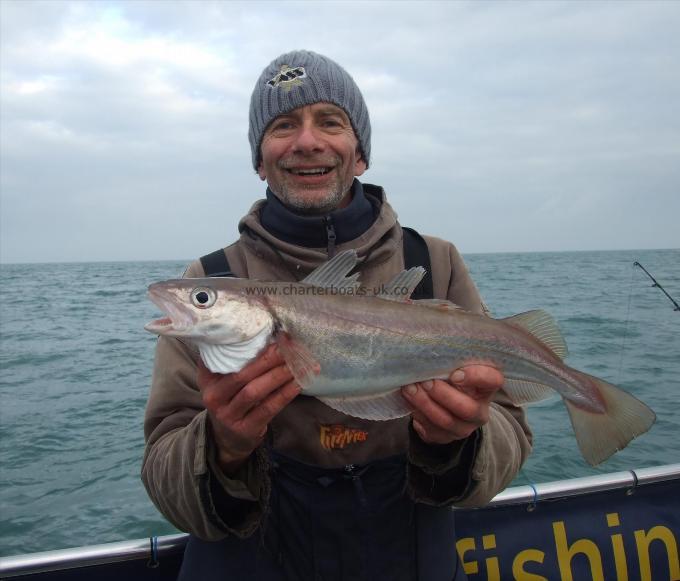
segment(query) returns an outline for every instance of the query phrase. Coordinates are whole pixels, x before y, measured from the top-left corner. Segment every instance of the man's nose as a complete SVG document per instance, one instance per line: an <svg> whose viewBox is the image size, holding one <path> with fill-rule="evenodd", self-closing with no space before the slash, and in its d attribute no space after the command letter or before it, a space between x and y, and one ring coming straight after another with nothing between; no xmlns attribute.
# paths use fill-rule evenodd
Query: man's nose
<svg viewBox="0 0 680 581"><path fill-rule="evenodd" d="M295 141L293 145L294 151L300 153L306 153L323 151L325 147L325 143L317 128L310 124L303 124L297 133Z"/></svg>

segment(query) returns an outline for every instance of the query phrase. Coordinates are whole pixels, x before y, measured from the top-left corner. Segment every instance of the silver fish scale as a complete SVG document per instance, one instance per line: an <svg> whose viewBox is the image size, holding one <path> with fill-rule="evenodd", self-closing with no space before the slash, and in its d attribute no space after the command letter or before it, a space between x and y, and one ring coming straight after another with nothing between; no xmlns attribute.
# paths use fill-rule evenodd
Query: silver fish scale
<svg viewBox="0 0 680 581"><path fill-rule="evenodd" d="M376 394L417 381L445 376L458 367L473 362L490 364L499 368L507 377L536 382L548 386L564 397L580 405L598 410L600 405L578 389L579 383L560 362L529 334L510 327L499 327L503 323L486 317L456 312L445 312L417 305L400 304L375 298L357 301L355 297L314 297L287 297L286 301L274 306L274 312L290 335L308 349L320 364L322 372L305 387L305 394L322 396L343 396Z"/></svg>

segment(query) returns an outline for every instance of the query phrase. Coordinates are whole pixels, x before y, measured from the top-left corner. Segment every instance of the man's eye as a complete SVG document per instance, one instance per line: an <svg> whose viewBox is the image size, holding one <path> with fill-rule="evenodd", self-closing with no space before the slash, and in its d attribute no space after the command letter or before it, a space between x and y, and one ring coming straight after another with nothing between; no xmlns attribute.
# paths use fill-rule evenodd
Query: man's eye
<svg viewBox="0 0 680 581"><path fill-rule="evenodd" d="M279 122L272 126L272 131L283 131L288 130L293 128L293 124L290 122Z"/></svg>

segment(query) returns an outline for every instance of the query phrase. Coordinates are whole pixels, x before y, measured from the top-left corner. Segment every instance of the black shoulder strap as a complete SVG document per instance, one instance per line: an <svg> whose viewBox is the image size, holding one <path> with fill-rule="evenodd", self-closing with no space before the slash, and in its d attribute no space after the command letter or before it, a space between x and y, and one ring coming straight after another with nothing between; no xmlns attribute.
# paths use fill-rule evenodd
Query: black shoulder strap
<svg viewBox="0 0 680 581"><path fill-rule="evenodd" d="M227 259L223 249L219 249L200 258L206 276L211 277L235 277L234 273L231 270Z"/></svg>
<svg viewBox="0 0 680 581"><path fill-rule="evenodd" d="M402 227L403 235L403 244L405 267L408 269L418 266L422 266L426 271L425 275L421 281L416 287L411 296L414 300L434 298L433 285L430 256L427 244L420 234L416 230L406 227Z"/></svg>
<svg viewBox="0 0 680 581"><path fill-rule="evenodd" d="M425 241L416 230L406 227L402 227L403 235L403 245L405 265L406 269L418 266L424 267L426 271L425 275L412 294L413 299L420 299L433 298L433 286L429 251ZM234 277L223 249L219 249L200 258L206 276L213 277Z"/></svg>

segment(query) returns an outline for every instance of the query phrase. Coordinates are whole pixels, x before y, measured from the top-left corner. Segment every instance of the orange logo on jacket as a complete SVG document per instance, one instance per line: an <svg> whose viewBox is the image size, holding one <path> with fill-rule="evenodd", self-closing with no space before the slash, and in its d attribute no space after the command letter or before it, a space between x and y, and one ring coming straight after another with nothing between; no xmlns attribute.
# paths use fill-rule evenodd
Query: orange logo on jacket
<svg viewBox="0 0 680 581"><path fill-rule="evenodd" d="M352 428L342 425L321 425L320 430L320 440L322 447L328 450L338 449L342 449L349 445L364 442L368 439L368 432L363 430Z"/></svg>

